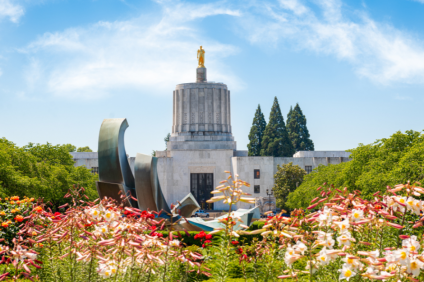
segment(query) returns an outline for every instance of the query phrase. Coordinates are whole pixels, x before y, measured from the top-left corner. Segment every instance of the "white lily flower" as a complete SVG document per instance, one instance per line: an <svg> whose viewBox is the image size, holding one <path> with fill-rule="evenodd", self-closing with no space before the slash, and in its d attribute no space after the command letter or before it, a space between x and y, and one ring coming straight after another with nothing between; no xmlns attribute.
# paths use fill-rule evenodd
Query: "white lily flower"
<svg viewBox="0 0 424 282"><path fill-rule="evenodd" d="M339 270L341 273L339 277L339 280L347 279L345 280L350 281L348 280L357 274L350 268L350 267L345 264L346 265L343 265L341 270Z"/></svg>
<svg viewBox="0 0 424 282"><path fill-rule="evenodd" d="M363 220L364 214L362 210L354 209L353 208L351 215L351 219L356 222L361 220L362 218Z"/></svg>

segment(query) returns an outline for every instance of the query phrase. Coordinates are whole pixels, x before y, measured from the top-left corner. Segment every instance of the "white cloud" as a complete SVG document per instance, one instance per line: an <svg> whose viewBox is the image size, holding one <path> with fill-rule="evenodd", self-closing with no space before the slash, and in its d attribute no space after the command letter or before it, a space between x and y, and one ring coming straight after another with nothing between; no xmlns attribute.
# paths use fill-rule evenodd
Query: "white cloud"
<svg viewBox="0 0 424 282"><path fill-rule="evenodd" d="M239 20L248 39L251 43L267 46L271 43L275 46L283 44L292 46L301 50L310 50L319 54L334 55L339 59L348 61L353 65L358 74L378 83L385 84L394 82L411 83L424 83L424 54L423 41L405 32L386 24L381 24L373 20L364 11L352 11L351 7L346 8L340 0L315 0L316 7L308 6L297 0L281 0L277 2L266 2L262 1L247 8L248 12L243 12L246 16ZM349 15L345 11L350 11Z"/></svg>
<svg viewBox="0 0 424 282"><path fill-rule="evenodd" d="M8 0L0 0L0 18L7 17L13 22L18 22L20 17L24 14L24 9L19 5L12 2L14 1Z"/></svg>
<svg viewBox="0 0 424 282"><path fill-rule="evenodd" d="M206 65L209 71L208 76L209 80L222 81L236 85L241 85L236 76L232 75L223 62L223 57L236 53L237 49L233 46L219 43L208 38L199 31L192 22L197 19L215 15L240 16L240 11L225 8L220 3L200 5L160 1L163 7L163 14L159 19L145 16L126 21L106 22L99 22L88 27L71 28L61 32L53 33L46 33L21 51L27 53L31 58L31 63L26 71L28 85L37 84L37 89L44 89L48 92L58 96L70 97L97 98L107 95L117 89L128 89L146 92L171 91L177 83L195 81L196 51L202 44L206 50ZM38 78L35 82L34 77Z"/></svg>
<svg viewBox="0 0 424 282"><path fill-rule="evenodd" d="M243 83L231 71L224 61L224 57L237 53L238 49L232 45L219 43L204 34L198 24L200 19L217 15L225 15L236 21L242 29L241 34L254 44L277 47L283 45L300 50L306 50L348 61L359 75L381 84L389 84L395 82L424 84L424 43L412 35L386 24L381 24L373 20L364 11L355 11L338 0L316 0L310 5L306 5L306 0L272 0L229 2L219 2L204 4L157 0L162 9L162 14L156 17L143 15L127 21L101 22L88 26L71 28L60 32L44 34L21 51L27 53L30 61L24 73L27 80L27 87L24 91L28 96L32 92L43 92L64 97L81 97L89 99L103 97L115 91L137 91L150 94L167 93L178 83L195 81L196 51L200 44L206 48L206 63L209 80L226 82L234 90L240 89ZM229 7L235 4L237 8Z"/></svg>

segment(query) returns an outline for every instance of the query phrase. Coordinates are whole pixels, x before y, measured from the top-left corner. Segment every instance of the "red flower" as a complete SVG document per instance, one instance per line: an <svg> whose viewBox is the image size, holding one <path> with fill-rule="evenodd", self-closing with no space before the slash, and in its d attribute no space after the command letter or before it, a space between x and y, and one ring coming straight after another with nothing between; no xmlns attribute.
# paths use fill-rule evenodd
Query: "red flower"
<svg viewBox="0 0 424 282"><path fill-rule="evenodd" d="M19 215L18 214L15 218L15 221L20 222L22 222L24 220L23 216Z"/></svg>
<svg viewBox="0 0 424 282"><path fill-rule="evenodd" d="M210 234L206 234L205 239L208 240L212 239L212 235Z"/></svg>
<svg viewBox="0 0 424 282"><path fill-rule="evenodd" d="M151 230L155 230L158 228L154 225L153 225L148 228Z"/></svg>
<svg viewBox="0 0 424 282"><path fill-rule="evenodd" d="M237 241L232 241L231 243L234 245L238 245L240 243Z"/></svg>
<svg viewBox="0 0 424 282"><path fill-rule="evenodd" d="M209 240L207 240L203 243L208 244L212 242Z"/></svg>
<svg viewBox="0 0 424 282"><path fill-rule="evenodd" d="M54 219L56 219L60 220L61 219L61 215L63 215L59 212L56 212L52 215L54 216L50 216Z"/></svg>
<svg viewBox="0 0 424 282"><path fill-rule="evenodd" d="M38 212L36 213L41 213L43 209L41 208L43 207L38 206L34 208L34 211Z"/></svg>

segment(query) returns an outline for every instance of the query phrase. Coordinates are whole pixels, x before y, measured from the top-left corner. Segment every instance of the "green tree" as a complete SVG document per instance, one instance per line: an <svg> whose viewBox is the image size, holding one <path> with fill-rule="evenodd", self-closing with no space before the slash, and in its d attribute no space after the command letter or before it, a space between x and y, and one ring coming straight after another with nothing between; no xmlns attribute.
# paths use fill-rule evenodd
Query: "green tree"
<svg viewBox="0 0 424 282"><path fill-rule="evenodd" d="M291 108L287 117L287 131L292 144L295 151L314 151L314 144L310 137L309 132L306 125L306 118L301 109L298 103L294 109Z"/></svg>
<svg viewBox="0 0 424 282"><path fill-rule="evenodd" d="M79 147L77 150L77 152L94 152L87 146L83 147Z"/></svg>
<svg viewBox="0 0 424 282"><path fill-rule="evenodd" d="M301 186L293 192L289 194L287 205L292 208L308 206L311 200L318 195L316 188L326 182L332 184L336 187L347 187L349 191L360 190L362 196L369 199L373 199L373 193L387 186L393 186L400 183L406 183L408 180L413 181L424 181L424 134L411 130L404 133L398 131L389 138L384 138L368 145L359 144L357 148L349 150L352 154L350 155L351 161L335 165L323 166L314 169L313 173L308 174L305 178Z"/></svg>
<svg viewBox="0 0 424 282"><path fill-rule="evenodd" d="M295 165L291 162L281 166L277 164L277 171L274 177L274 184L273 189L276 200L276 204L279 208L284 209L289 209L286 205L287 196L292 192L296 190L296 189L303 181L304 176L306 175L306 171L297 165Z"/></svg>
<svg viewBox="0 0 424 282"><path fill-rule="evenodd" d="M291 118L293 110L292 106L290 106L290 108L289 112L287 116L286 125L287 125L287 129L288 131L288 127L291 121ZM289 135L290 137L290 134Z"/></svg>
<svg viewBox="0 0 424 282"><path fill-rule="evenodd" d="M75 152L76 150L76 146L75 146L71 144L67 144L63 145L68 152Z"/></svg>
<svg viewBox="0 0 424 282"><path fill-rule="evenodd" d="M266 123L265 118L262 112L261 113L261 108L259 104L258 107L255 113L255 114L250 132L248 137L250 141L248 145L247 144L248 150L248 155L251 156L260 156L261 150L261 145L263 137L264 132L266 127Z"/></svg>
<svg viewBox="0 0 424 282"><path fill-rule="evenodd" d="M167 144L169 141L171 136L169 132L164 139L166 149L165 147L165 152L167 149Z"/></svg>
<svg viewBox="0 0 424 282"><path fill-rule="evenodd" d="M284 121L280 108L277 97L275 97L273 105L270 114L269 122L266 126L263 137L262 141L261 150L261 156L288 157L292 157L294 150L289 138Z"/></svg>
<svg viewBox="0 0 424 282"><path fill-rule="evenodd" d="M20 148L3 137L0 141L0 198L16 195L22 197L24 196L36 198L44 198L45 203L50 203L54 208L71 200L62 198L74 184L83 186L86 190L88 196L92 200L98 197L94 181L98 180L98 176L94 174L88 169L84 167L75 167L72 157L69 153L67 145L56 145L54 146L49 143L43 145L30 143L26 146Z"/></svg>

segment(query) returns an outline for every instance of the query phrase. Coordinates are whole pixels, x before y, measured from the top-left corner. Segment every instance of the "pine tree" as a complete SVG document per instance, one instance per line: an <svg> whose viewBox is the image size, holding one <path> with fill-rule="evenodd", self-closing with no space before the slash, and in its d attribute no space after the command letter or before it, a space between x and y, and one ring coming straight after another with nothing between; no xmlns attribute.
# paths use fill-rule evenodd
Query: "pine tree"
<svg viewBox="0 0 424 282"><path fill-rule="evenodd" d="M261 108L259 104L255 114L250 132L248 137L250 141L248 145L247 144L248 150L248 156L260 156L261 146L263 135L266 127L266 123L265 118L262 112L261 113Z"/></svg>
<svg viewBox="0 0 424 282"><path fill-rule="evenodd" d="M287 130L294 149L297 151L314 151L314 144L310 137L309 132L306 125L306 117L304 116L300 107L297 103L295 108L289 112L287 120Z"/></svg>
<svg viewBox="0 0 424 282"><path fill-rule="evenodd" d="M261 153L262 156L287 157L292 157L294 150L289 138L288 133L285 126L284 119L281 112L277 97L275 97L273 105L271 110L270 115L269 121L265 128L264 135L262 140Z"/></svg>
<svg viewBox="0 0 424 282"><path fill-rule="evenodd" d="M291 117L293 110L291 105L290 108L289 112L287 116L286 125L288 131L288 126L289 126L291 119Z"/></svg>

